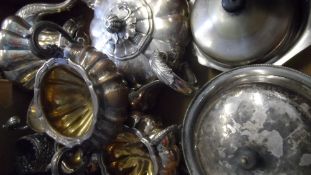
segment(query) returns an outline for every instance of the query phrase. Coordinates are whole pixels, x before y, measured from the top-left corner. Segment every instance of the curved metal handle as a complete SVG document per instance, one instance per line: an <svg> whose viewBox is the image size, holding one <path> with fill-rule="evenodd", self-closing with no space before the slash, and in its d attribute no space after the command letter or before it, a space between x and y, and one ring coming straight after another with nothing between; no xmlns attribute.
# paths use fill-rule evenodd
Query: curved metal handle
<svg viewBox="0 0 311 175"><path fill-rule="evenodd" d="M61 148L57 151L56 152L53 157L51 163L51 171L52 175L53 175L78 174L84 171L90 159L87 154L81 157L85 160L81 160L82 162L82 163L79 168L75 170L71 173L67 173L63 172L62 167L62 163L65 159L66 158L70 157L70 153L71 153L78 147L72 148L62 147L64 148Z"/></svg>
<svg viewBox="0 0 311 175"><path fill-rule="evenodd" d="M282 56L275 62L271 64L281 66L283 65L300 53L311 46L311 12L308 18L309 18L305 31L303 31L303 33L293 46L287 51L285 55ZM311 6L311 2L310 0L310 4Z"/></svg>
<svg viewBox="0 0 311 175"><path fill-rule="evenodd" d="M65 0L64 2L58 3L35 3L27 4L17 11L15 15L20 17L31 23L37 20L38 18L48 14L60 13L61 12L69 9L78 1L76 0Z"/></svg>
<svg viewBox="0 0 311 175"><path fill-rule="evenodd" d="M144 136L144 134L137 129L135 128L130 128L126 126L124 126L123 130L134 134L139 138L139 139L146 147L149 153L151 161L152 161L154 167L153 168L153 174L157 175L159 171L159 162L157 157L153 146L149 138Z"/></svg>
<svg viewBox="0 0 311 175"><path fill-rule="evenodd" d="M153 81L144 85L138 89L137 90L133 90L129 95L129 98L132 109L140 111L147 111L151 109L155 106L155 103L161 88L165 86L160 80L156 80L154 81Z"/></svg>
<svg viewBox="0 0 311 175"><path fill-rule="evenodd" d="M62 27L55 23L47 21L41 21L39 22L34 24L34 25L32 28L32 32L30 40L30 50L37 56L41 58L45 58L48 59L54 57L63 56L63 52L58 46L54 45L49 45L45 48L41 47L39 43L39 36L41 33L43 31L48 29L49 30L53 30L57 31L65 38L70 42L73 43L75 43L74 39L65 31Z"/></svg>
<svg viewBox="0 0 311 175"><path fill-rule="evenodd" d="M190 86L186 81L181 78L176 74L173 71L165 62L163 59L163 53L159 52L160 51L155 51L152 57L150 58L149 63L151 67L151 68L158 78L161 81L169 86L176 91L182 93L186 95L189 95L193 93L193 87Z"/></svg>
<svg viewBox="0 0 311 175"><path fill-rule="evenodd" d="M170 126L169 126L158 133L157 133L151 141L152 146L153 145L157 145L160 144L160 143L164 138L165 137L171 133L174 133L178 131L179 127L178 125L172 125Z"/></svg>

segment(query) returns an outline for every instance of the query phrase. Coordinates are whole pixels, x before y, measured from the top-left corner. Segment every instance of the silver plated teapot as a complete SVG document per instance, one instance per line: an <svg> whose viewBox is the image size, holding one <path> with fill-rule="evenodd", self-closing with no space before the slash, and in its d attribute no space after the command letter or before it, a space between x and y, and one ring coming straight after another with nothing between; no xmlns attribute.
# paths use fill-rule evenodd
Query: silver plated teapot
<svg viewBox="0 0 311 175"><path fill-rule="evenodd" d="M177 91L189 95L192 91L191 87L186 82L173 72L173 67L180 65L182 55L188 42L189 38L188 7L185 0L172 0L168 1L156 0L103 0L101 1L86 1L94 8L95 16L91 24L90 30L93 46L107 55L112 59L117 66L119 70L133 86L142 85L154 80L157 78Z"/></svg>

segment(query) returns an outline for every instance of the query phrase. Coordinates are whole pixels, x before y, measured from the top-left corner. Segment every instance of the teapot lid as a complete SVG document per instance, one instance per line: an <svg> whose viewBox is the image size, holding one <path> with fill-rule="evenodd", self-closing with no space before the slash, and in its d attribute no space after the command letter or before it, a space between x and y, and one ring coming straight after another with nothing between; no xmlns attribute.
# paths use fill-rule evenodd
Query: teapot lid
<svg viewBox="0 0 311 175"><path fill-rule="evenodd" d="M273 66L260 66L256 65L237 69L225 73L219 76L204 86L192 102L187 112L183 126L182 145L186 162L191 174L204 174L208 175L219 174L259 175L263 174L267 175L282 174L311 174L311 134L310 130L311 114L311 79L307 76L291 69Z"/></svg>
<svg viewBox="0 0 311 175"><path fill-rule="evenodd" d="M195 43L203 54L212 59L212 61L222 65L235 67L241 65L253 63L263 63L274 57L276 52L288 45L288 42L293 40L293 35L298 33L294 26L299 20L297 19L299 15L297 12L299 2L290 0L253 0L249 1L245 0L197 0L194 5L191 17L191 25Z"/></svg>

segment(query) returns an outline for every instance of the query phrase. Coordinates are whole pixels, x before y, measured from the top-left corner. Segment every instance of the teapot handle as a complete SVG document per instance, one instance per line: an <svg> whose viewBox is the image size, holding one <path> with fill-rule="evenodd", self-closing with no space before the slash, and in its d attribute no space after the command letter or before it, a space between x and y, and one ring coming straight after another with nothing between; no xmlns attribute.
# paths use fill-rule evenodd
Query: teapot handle
<svg viewBox="0 0 311 175"><path fill-rule="evenodd" d="M53 30L57 31L65 38L70 42L73 43L75 43L75 41L62 27L55 23L47 21L42 21L35 23L32 28L32 33L30 37L30 50L37 56L41 58L45 58L48 59L54 57L58 57L61 55L62 58L63 56L63 52L61 48L60 48L56 45L49 45L45 48L41 47L39 41L39 36L41 33L43 31L47 29L49 30Z"/></svg>

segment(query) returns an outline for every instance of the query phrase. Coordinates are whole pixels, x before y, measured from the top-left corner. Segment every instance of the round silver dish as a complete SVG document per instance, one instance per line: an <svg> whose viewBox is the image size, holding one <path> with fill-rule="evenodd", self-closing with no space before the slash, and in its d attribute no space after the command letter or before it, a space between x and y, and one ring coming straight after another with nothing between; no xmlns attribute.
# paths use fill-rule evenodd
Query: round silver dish
<svg viewBox="0 0 311 175"><path fill-rule="evenodd" d="M190 174L204 174L208 175L219 174L259 175L263 174L267 175L282 174L297 174L306 175L311 173L311 134L310 130L311 114L311 78L297 71L288 68L264 65L256 65L239 68L223 73L203 86L189 106L183 125L182 138L182 143L184 155Z"/></svg>
<svg viewBox="0 0 311 175"><path fill-rule="evenodd" d="M239 0L235 1L229 0L196 0L193 6L191 16L191 23L192 33L194 37L194 50L200 64L223 71L231 69L235 67L251 64L257 64L266 63L278 65L282 65L290 59L299 53L310 45L310 36L309 31L311 26L310 11L310 1L292 1L288 0L258 1L251 1ZM237 3L240 1L241 7L232 11L228 11L225 3L230 4Z"/></svg>

